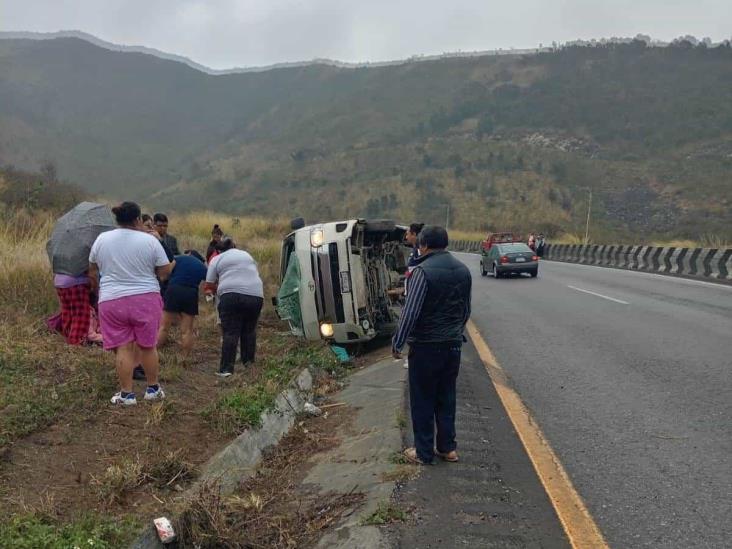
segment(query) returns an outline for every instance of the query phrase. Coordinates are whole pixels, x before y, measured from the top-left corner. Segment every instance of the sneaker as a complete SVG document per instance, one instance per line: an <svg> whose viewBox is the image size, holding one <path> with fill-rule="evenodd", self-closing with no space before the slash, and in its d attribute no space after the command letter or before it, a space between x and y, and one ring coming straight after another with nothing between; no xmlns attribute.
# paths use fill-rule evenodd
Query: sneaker
<svg viewBox="0 0 732 549"><path fill-rule="evenodd" d="M137 403L136 397L134 393L129 393L123 397L121 392L117 392L111 399L111 403L117 405L122 405L127 406L136 405Z"/></svg>
<svg viewBox="0 0 732 549"><path fill-rule="evenodd" d="M216 373L217 376L223 378L227 378L233 375L231 371L220 371Z"/></svg>
<svg viewBox="0 0 732 549"><path fill-rule="evenodd" d="M151 387L147 387L144 397L144 399L150 401L157 400L161 400L165 398L165 394L161 386L158 386L157 390Z"/></svg>
<svg viewBox="0 0 732 549"><path fill-rule="evenodd" d="M138 365L134 368L133 373L133 379L138 380L145 380L146 378L145 372L142 366L143 365Z"/></svg>

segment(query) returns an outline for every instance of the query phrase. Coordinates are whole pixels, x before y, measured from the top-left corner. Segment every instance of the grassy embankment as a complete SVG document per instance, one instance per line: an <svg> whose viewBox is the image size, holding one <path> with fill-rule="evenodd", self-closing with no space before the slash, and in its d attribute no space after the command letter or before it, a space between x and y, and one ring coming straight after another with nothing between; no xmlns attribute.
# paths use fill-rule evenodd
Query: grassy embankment
<svg viewBox="0 0 732 549"><path fill-rule="evenodd" d="M0 223L0 441L0 477L8 481L0 491L0 538L16 547L66 547L94 542L95 547L117 547L125 536L134 531L135 510L124 506L128 496L138 498L147 481L160 480L159 469L168 462L153 462L133 456L106 456L93 475L90 485L76 488L91 494L78 509L61 509L68 494L60 487L48 485L42 497L26 497L11 490L18 474L15 454L32 436L55 429L64 430L64 440L79 445L77 434L96 428L93 422L110 413L107 399L117 389L112 355L97 348L67 346L59 336L48 333L43 320L58 308L44 247L54 221L50 214L29 215L21 212L5 217ZM194 371L173 346L161 352L161 377L172 396L163 406L138 407L140 426L166 427L165 421L176 421L175 415L195 414L223 443L257 421L261 412L272 406L275 396L300 368L310 365L330 370L335 366L330 353L321 345L310 345L286 336L267 305L260 330L258 365L233 383L200 389L211 394L194 407L180 401L186 380L197 374L213 378L218 352L218 332L212 320L213 312L203 306L199 327L199 346L207 348L192 359L207 362L203 373ZM204 250L215 221L257 259L268 297L275 291L280 237L287 229L287 222L278 219L248 218L237 220L205 212L171 218L171 232L177 235L182 248ZM149 454L174 455L177 441L173 439ZM51 463L54 453L64 453L61 448L38 447ZM86 453L93 456L96 449L92 440ZM99 509L104 514L89 514L90 509ZM158 491L156 499L165 495Z"/></svg>

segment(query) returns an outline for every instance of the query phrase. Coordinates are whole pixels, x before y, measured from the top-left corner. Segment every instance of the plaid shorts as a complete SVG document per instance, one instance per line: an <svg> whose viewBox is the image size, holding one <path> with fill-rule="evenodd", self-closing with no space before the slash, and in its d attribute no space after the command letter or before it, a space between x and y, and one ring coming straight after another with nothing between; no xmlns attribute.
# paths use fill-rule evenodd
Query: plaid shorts
<svg viewBox="0 0 732 549"><path fill-rule="evenodd" d="M61 309L61 332L68 344L79 345L85 342L88 334L90 321L90 301L89 297L90 287L87 283L67 288L55 288L59 298Z"/></svg>

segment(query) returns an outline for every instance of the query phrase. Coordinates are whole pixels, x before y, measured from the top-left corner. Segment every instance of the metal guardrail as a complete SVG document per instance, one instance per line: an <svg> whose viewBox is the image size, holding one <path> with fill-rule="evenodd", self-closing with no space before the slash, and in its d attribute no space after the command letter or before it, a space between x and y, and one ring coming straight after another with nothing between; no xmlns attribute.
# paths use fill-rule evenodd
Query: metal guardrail
<svg viewBox="0 0 732 549"><path fill-rule="evenodd" d="M732 283L732 248L685 248L619 245L591 245L547 244L543 259L549 260L599 266L719 281ZM455 240L450 242L450 250L472 253L480 253L482 243L475 241Z"/></svg>

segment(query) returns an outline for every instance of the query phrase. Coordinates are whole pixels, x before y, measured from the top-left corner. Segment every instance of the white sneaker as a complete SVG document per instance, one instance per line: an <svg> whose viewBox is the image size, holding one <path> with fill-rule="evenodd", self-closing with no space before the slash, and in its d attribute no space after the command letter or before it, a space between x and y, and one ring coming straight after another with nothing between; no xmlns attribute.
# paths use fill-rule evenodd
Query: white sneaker
<svg viewBox="0 0 732 549"><path fill-rule="evenodd" d="M144 397L145 400L152 401L157 400L161 400L165 398L165 394L161 386L159 384L157 390L150 388L152 387L147 387Z"/></svg>
<svg viewBox="0 0 732 549"><path fill-rule="evenodd" d="M134 393L129 393L127 396L123 397L121 392L117 392L111 399L111 403L116 405L120 405L129 406L136 405L137 403L136 397Z"/></svg>

